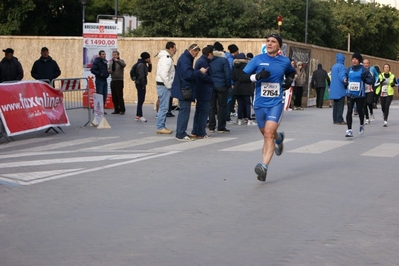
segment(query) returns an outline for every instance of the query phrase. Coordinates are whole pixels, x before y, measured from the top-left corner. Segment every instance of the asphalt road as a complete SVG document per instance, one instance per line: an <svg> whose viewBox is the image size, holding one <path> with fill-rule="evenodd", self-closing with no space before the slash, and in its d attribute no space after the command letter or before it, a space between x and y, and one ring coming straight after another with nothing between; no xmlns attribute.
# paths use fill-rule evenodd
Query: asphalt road
<svg viewBox="0 0 399 266"><path fill-rule="evenodd" d="M98 129L90 126L84 127L88 114L83 110L67 111L72 125L61 134L38 132L15 137L13 142L0 141L0 266L39 266L213 265L399 265L399 185L397 172L399 153L399 102L395 100L391 108L388 128L382 127L381 109L375 110L376 121L366 127L364 135L357 135L358 118L354 116L354 138L344 138L346 126L332 124L331 108L307 108L303 111L285 112L280 128L286 133L285 150L281 157L273 156L266 182L258 182L253 168L261 159L262 138L257 127L230 125L231 134L210 134L213 138L189 142L178 142L173 135L156 135L154 106L146 105L144 111L148 123L134 122L135 105L129 105L126 115L106 115L112 129ZM167 118L167 127L175 130L176 118Z"/></svg>

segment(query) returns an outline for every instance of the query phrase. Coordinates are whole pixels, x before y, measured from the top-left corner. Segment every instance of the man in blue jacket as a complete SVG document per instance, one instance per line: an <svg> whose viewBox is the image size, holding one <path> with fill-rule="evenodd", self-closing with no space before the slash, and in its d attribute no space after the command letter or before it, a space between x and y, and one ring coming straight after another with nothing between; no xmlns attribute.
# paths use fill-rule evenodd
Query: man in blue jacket
<svg viewBox="0 0 399 266"><path fill-rule="evenodd" d="M202 68L198 70L194 70L193 65L194 58L199 54L200 48L197 44L192 44L184 52L180 57L177 62L175 78L174 78L171 90L171 96L175 98L179 99L179 112L177 120L176 135L176 139L180 141L191 141L196 139L189 136L186 132L188 124L191 108L191 104L195 99L195 81L198 76L206 73L208 69Z"/></svg>
<svg viewBox="0 0 399 266"><path fill-rule="evenodd" d="M231 131L226 128L227 110L227 105L228 89L231 85L232 76L231 73L231 68L224 52L223 51L223 46L219 42L215 42L213 54L213 58L210 64L212 71L212 77L214 84L214 89L211 102L209 116L209 128L210 132L215 132L216 126L216 113L217 115L217 133L228 133Z"/></svg>
<svg viewBox="0 0 399 266"><path fill-rule="evenodd" d="M329 99L334 100L333 109L333 123L340 125L347 125L343 118L343 113L346 93L347 79L347 70L344 65L345 57L341 53L337 53L336 58L336 62L331 69L331 77L330 92Z"/></svg>
<svg viewBox="0 0 399 266"><path fill-rule="evenodd" d="M106 59L106 54L104 50L100 50L99 53L99 57L98 57L94 60L93 65L91 69L91 73L95 75L95 80L96 92L97 94L101 94L103 95L103 99L104 107L105 109L105 104L107 96L108 90L108 86L107 79L109 75L108 68L108 63ZM106 112L103 113L106 114Z"/></svg>
<svg viewBox="0 0 399 266"><path fill-rule="evenodd" d="M202 49L202 55L197 61L194 69L198 70L202 68L208 69L207 74L197 76L196 81L195 88L195 92L196 104L192 132L192 136L200 139L209 138L205 131L207 120L209 114L210 104L212 97L213 88L214 84L211 75L210 61L212 60L213 56L213 48L208 46Z"/></svg>
<svg viewBox="0 0 399 266"><path fill-rule="evenodd" d="M37 60L34 63L31 70L31 75L34 79L38 80L42 80L48 83L49 83L54 79L55 79L61 75L61 71L56 61L51 58L53 57L49 56L49 51L47 47L43 47L41 50L41 57Z"/></svg>

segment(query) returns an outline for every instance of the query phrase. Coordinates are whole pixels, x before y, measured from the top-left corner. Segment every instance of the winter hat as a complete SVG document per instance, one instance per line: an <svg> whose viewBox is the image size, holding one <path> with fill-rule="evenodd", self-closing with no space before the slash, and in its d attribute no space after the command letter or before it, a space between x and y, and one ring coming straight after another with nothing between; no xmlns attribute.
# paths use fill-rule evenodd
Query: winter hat
<svg viewBox="0 0 399 266"><path fill-rule="evenodd" d="M354 58L359 59L357 60L361 63L363 60L362 55L360 53L356 52L352 55L352 60Z"/></svg>
<svg viewBox="0 0 399 266"><path fill-rule="evenodd" d="M236 57L236 59L247 59L246 55L243 53L239 53Z"/></svg>
<svg viewBox="0 0 399 266"><path fill-rule="evenodd" d="M234 44L232 44L228 46L228 49L230 53L234 53L238 51L240 49Z"/></svg>
<svg viewBox="0 0 399 266"><path fill-rule="evenodd" d="M304 64L300 61L298 61L297 64L297 66L302 65Z"/></svg>
<svg viewBox="0 0 399 266"><path fill-rule="evenodd" d="M266 39L270 38L271 37L275 38L278 42L280 47L282 47L282 39L279 35L275 34L271 34L267 36Z"/></svg>
<svg viewBox="0 0 399 266"><path fill-rule="evenodd" d="M144 52L142 53L141 53L140 57L144 60L150 58L150 54L148 52Z"/></svg>
<svg viewBox="0 0 399 266"><path fill-rule="evenodd" d="M213 46L214 48L214 50L219 51L223 51L224 49L223 45L219 42L215 42Z"/></svg>
<svg viewBox="0 0 399 266"><path fill-rule="evenodd" d="M246 55L248 59L252 59L254 57L253 53L247 53L247 55Z"/></svg>

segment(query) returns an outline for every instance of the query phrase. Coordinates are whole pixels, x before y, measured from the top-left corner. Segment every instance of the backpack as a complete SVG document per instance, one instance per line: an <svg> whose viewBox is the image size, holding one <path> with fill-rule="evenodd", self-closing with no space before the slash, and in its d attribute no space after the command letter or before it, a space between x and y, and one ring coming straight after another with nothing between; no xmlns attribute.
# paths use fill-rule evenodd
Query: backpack
<svg viewBox="0 0 399 266"><path fill-rule="evenodd" d="M132 67L130 72L130 76L132 81L136 81L138 77L137 71L137 67L140 62L136 62Z"/></svg>

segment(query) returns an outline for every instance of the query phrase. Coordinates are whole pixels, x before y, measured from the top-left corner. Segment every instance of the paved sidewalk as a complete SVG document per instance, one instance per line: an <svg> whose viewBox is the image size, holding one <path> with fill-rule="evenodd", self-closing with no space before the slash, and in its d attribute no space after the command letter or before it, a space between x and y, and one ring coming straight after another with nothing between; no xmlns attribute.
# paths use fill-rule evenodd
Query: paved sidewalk
<svg viewBox="0 0 399 266"><path fill-rule="evenodd" d="M84 127L87 113L82 110L67 111L72 124L59 134L38 132L15 137L15 141L8 143L0 141L0 266L55 266L208 265L333 265L398 265L399 233L399 203L397 164L399 156L399 101L394 101L391 108L388 128L382 127L381 109L374 110L376 121L366 126L364 136L357 135L358 117L353 117L354 138L344 138L346 126L333 125L330 108L307 108L303 111L285 112L280 128L287 134L283 156L273 156L266 182L258 182L253 168L261 160L262 138L257 127L229 125L230 134L210 134L213 138L188 142L175 141L174 135L156 135L155 112L152 105L144 105L144 116L148 119L147 123L134 122L135 105L128 105L126 115L106 115L112 129L97 129L90 126ZM167 119L166 126L175 131L177 117Z"/></svg>

